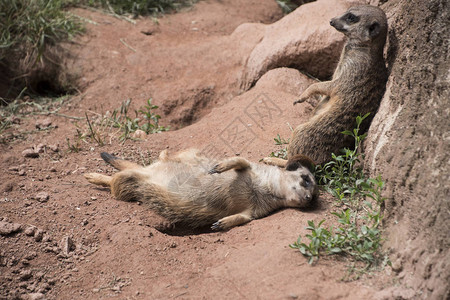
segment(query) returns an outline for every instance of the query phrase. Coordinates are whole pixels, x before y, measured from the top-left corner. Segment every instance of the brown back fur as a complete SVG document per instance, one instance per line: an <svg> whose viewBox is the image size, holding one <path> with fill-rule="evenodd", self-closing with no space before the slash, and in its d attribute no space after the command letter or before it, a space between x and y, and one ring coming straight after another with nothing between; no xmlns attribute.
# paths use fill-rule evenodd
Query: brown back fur
<svg viewBox="0 0 450 300"><path fill-rule="evenodd" d="M322 94L327 96L319 105L313 117L307 122L298 126L294 131L288 149L288 157L298 154L303 154L310 157L319 164L323 163L331 159L331 153L339 153L339 150L345 147L352 147L353 141L351 137L342 135L341 131L354 129L356 116L370 113L370 117L363 122L360 133L364 132L369 128L370 122L377 110L381 99L384 93L387 79L387 71L383 55L383 48L386 40L387 28L386 16L382 10L376 7L365 5L350 8L344 15L332 19L331 24L346 35L348 39L342 52L340 60L333 76L332 81L313 84L300 96L302 102L308 97L315 94ZM347 20L350 13L358 17L359 21L353 24L347 24Z"/></svg>

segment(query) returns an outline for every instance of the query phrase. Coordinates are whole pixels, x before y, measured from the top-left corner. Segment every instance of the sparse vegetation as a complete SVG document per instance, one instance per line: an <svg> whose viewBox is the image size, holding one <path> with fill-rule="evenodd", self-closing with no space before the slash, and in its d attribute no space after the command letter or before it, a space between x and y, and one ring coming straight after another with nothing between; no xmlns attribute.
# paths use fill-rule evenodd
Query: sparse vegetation
<svg viewBox="0 0 450 300"><path fill-rule="evenodd" d="M285 147L281 149L270 153L269 156L283 159L287 159L287 147ZM289 139L287 140L283 139L278 133L276 138L274 138L275 144L275 145L279 146L282 145L289 144Z"/></svg>
<svg viewBox="0 0 450 300"><path fill-rule="evenodd" d="M368 115L356 117L356 128L351 131L344 131L343 134L352 136L355 141L355 149L343 149L343 154L339 155L332 154L332 160L324 165L316 167L316 178L323 189L335 197L338 211L331 213L338 218L339 227L323 227L325 220L321 220L317 225L311 220L306 228L312 232L306 235L310 242L303 242L301 235L290 247L298 250L305 256L309 258L309 264L318 259L320 255L328 255L337 254L346 255L358 261L364 262L366 268L377 265L385 259L381 250L381 236L380 225L382 217L381 210L384 199L381 194L384 183L380 177L374 178L365 178L363 171L358 164L363 154L359 153L360 146L367 134L359 135L360 125Z"/></svg>
<svg viewBox="0 0 450 300"><path fill-rule="evenodd" d="M129 114L131 99L128 99L122 102L120 109L115 109L111 112L108 111L104 114L90 113L86 113L84 120L86 122L84 127L77 125L77 132L72 143L69 138L67 139L68 149L72 152L78 152L81 148L81 142L88 143L89 139L99 146L103 146L107 138L111 139L116 138L122 142L132 138L131 134L139 130L146 134L152 134L170 130L169 127L161 126L159 123L161 116L153 112L159 107L151 103L152 99L147 100L147 104L139 109L134 111L135 117L130 117Z"/></svg>
<svg viewBox="0 0 450 300"><path fill-rule="evenodd" d="M291 12L297 8L298 6L298 5L289 0L276 0L277 4L279 5L282 10L284 14L287 14Z"/></svg>
<svg viewBox="0 0 450 300"><path fill-rule="evenodd" d="M102 8L116 16L124 14L136 17L140 15L155 15L177 10L182 7L192 5L194 0L70 0L6 0L0 2L0 71L0 80L6 84L0 87L0 96L9 102L18 96L26 86L26 93L30 95L47 95L59 96L66 93L76 91L75 82L76 75L69 72L64 65L64 58L70 54L61 46L61 42L69 40L76 35L84 31L83 18L67 12L63 9L73 6L88 6Z"/></svg>
<svg viewBox="0 0 450 300"><path fill-rule="evenodd" d="M130 134L138 130L142 130L147 134L157 133L169 130L169 127L159 126L160 115L154 113L154 109L158 109L158 106L152 104L152 99L148 99L146 105L135 111L135 118L130 117L128 113L130 104L131 104L131 99L128 99L122 103L120 110L115 110L113 111L109 120L113 128L117 128L121 131L120 140L123 141L130 138ZM139 118L140 114L143 117Z"/></svg>

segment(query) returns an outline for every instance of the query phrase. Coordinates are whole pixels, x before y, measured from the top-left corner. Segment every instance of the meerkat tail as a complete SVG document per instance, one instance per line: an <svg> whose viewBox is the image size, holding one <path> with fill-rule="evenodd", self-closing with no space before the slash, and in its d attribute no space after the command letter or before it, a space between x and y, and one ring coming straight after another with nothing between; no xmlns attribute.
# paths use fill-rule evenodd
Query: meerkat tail
<svg viewBox="0 0 450 300"><path fill-rule="evenodd" d="M100 155L105 162L109 164L115 168L119 170L132 169L141 168L141 166L132 162L120 159L106 152L102 152Z"/></svg>

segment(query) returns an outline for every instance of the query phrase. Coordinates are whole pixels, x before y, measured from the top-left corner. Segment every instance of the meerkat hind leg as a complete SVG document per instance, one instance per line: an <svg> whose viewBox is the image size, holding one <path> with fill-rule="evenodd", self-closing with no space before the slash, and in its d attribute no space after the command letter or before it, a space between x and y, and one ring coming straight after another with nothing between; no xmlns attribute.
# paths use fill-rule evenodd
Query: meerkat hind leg
<svg viewBox="0 0 450 300"><path fill-rule="evenodd" d="M111 182L112 178L111 176L104 175L96 173L86 173L88 174L84 174L84 177L91 183L102 186L106 187L110 187Z"/></svg>
<svg viewBox="0 0 450 300"><path fill-rule="evenodd" d="M110 154L106 152L103 152L100 154L103 160L115 168L119 170L134 169L142 168L143 167L133 162L121 159Z"/></svg>

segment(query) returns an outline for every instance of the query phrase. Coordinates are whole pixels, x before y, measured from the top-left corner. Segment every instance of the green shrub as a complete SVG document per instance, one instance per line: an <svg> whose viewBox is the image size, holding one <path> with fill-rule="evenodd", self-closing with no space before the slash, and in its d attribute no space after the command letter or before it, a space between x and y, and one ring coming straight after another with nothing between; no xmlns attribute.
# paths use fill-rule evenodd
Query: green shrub
<svg viewBox="0 0 450 300"><path fill-rule="evenodd" d="M360 159L363 155L359 151L360 146L367 134L359 135L360 126L368 114L362 117L358 116L356 120L356 128L352 131L344 131L343 134L352 136L355 141L355 149L343 149L341 156L332 154L332 160L324 165L316 167L316 177L323 190L327 191L335 197L337 206L342 208L332 214L337 217L340 225L336 228L330 227L322 227L325 220L320 221L317 225L312 221L308 221L307 229L312 232L306 235L310 242L302 242L301 235L290 247L298 250L305 256L309 258L309 264L323 255L339 254L348 256L358 261L364 262L367 267L379 264L385 258L381 250L381 239L380 223L382 218L381 209L384 199L381 194L384 183L380 177L374 178L365 178L363 171L359 165Z"/></svg>
<svg viewBox="0 0 450 300"><path fill-rule="evenodd" d="M56 43L60 41L65 40L80 32L82 28L81 24L75 19L67 14L62 10L63 0L12 0L8 1L4 0L0 2L0 29L1 33L0 40L0 59L7 57L11 51L20 51L27 56L39 58L41 56L47 45Z"/></svg>
<svg viewBox="0 0 450 300"><path fill-rule="evenodd" d="M69 39L83 30L81 23L73 17L66 14L62 9L64 1L60 0L1 0L0 7L0 80L5 84L0 86L0 96L14 98L26 87L36 91L39 80L45 81L50 85L55 85L55 81L60 80L59 73L61 69L60 62L63 56L63 50L57 47L58 43ZM35 79L39 77L44 79ZM4 91L5 87L9 89Z"/></svg>

